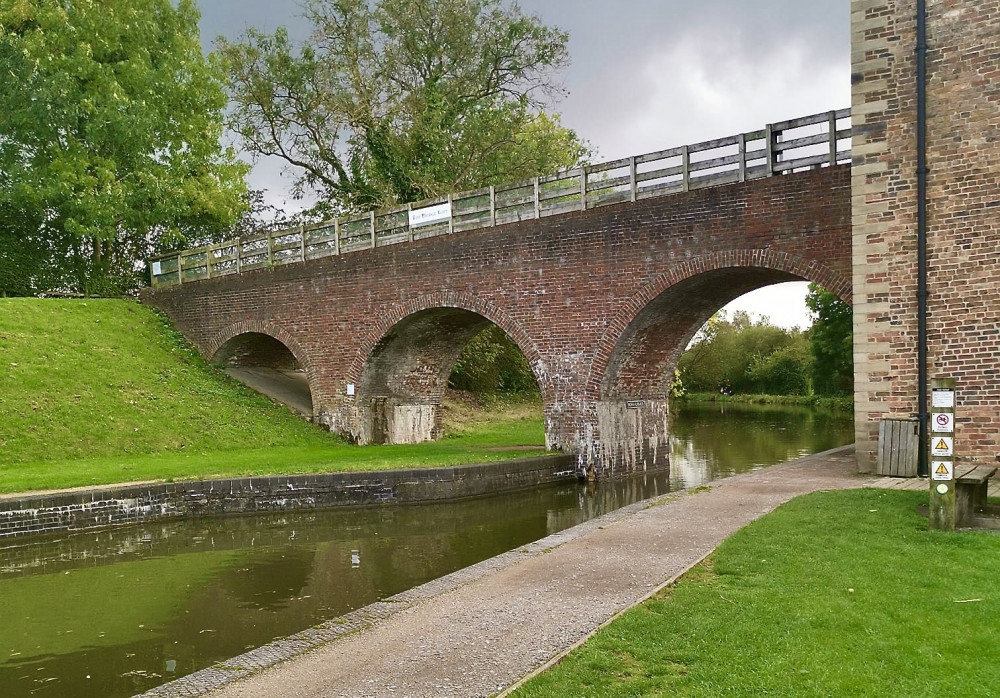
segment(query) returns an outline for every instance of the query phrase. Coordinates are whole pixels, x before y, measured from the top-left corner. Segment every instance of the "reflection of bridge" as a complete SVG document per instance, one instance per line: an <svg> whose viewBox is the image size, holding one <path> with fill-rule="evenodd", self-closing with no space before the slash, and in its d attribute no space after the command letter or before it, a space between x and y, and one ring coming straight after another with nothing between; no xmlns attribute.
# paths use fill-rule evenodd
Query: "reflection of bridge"
<svg viewBox="0 0 1000 698"><path fill-rule="evenodd" d="M674 364L695 331L719 308L753 288L802 278L820 283L846 300L851 296L851 187L848 112L844 110L769 126L761 131L568 171L525 183L454 195L418 205L183 252L154 260L154 287L144 298L164 310L205 355L233 365L304 369L312 392L315 420L362 442L408 442L437 437L440 400L455 359L470 339L492 322L516 341L533 368L544 399L548 445L578 453L580 465L612 470L648 467L667 456L667 392Z"/></svg>

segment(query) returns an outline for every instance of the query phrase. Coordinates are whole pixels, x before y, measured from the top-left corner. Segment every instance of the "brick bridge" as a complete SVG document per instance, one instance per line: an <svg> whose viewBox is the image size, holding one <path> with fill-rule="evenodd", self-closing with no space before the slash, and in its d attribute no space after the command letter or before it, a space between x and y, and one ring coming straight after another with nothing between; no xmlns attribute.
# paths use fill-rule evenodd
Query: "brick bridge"
<svg viewBox="0 0 1000 698"><path fill-rule="evenodd" d="M455 360L470 339L493 322L514 340L530 363L543 397L547 446L578 454L579 467L613 473L665 464L668 451L668 390L677 360L696 331L724 304L756 288L792 280L816 281L849 303L851 299L851 171L850 164L848 110L768 126L761 131L607 163L511 186L454 195L438 201L175 254L153 261L154 285L143 299L163 310L206 357L226 363L303 369L312 395L314 420L359 442L413 442L438 437L441 398Z"/></svg>

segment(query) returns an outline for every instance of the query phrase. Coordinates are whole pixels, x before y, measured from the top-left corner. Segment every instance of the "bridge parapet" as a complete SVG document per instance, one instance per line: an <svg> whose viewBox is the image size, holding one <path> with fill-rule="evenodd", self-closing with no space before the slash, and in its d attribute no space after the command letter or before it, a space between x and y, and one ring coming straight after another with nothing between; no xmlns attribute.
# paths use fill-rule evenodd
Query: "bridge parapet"
<svg viewBox="0 0 1000 698"><path fill-rule="evenodd" d="M760 130L578 168L517 183L457 193L404 206L261 234L154 257L150 259L152 287L167 287L256 270L297 263L457 232L478 229L740 182L851 162L850 109L842 109L771 124Z"/></svg>

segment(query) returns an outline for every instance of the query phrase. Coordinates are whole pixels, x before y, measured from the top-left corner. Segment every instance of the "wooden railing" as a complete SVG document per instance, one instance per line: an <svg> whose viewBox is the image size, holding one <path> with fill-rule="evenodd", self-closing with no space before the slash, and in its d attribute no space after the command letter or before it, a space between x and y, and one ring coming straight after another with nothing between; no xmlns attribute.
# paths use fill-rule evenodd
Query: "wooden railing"
<svg viewBox="0 0 1000 698"><path fill-rule="evenodd" d="M405 206L280 230L151 258L151 275L153 287L177 285L252 270L295 263L457 232L671 194L850 162L850 109L843 109L769 125L762 130L569 170L529 181L458 193Z"/></svg>

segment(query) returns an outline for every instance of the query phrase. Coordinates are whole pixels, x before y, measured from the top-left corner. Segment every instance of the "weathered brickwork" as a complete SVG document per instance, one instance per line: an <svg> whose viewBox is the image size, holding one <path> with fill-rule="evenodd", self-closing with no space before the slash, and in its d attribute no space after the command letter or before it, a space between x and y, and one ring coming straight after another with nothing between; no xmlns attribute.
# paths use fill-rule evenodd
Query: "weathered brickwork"
<svg viewBox="0 0 1000 698"><path fill-rule="evenodd" d="M721 306L751 289L790 279L815 280L844 298L850 299L850 167L839 166L489 228L146 292L145 300L163 310L209 359L234 338L249 332L274 336L291 350L309 378L316 420L361 441L432 439L437 433L437 410L452 364L466 342L489 321L501 327L519 346L535 371L545 405L547 442L605 470L651 467L667 452L666 381L680 352L697 329Z"/></svg>
<svg viewBox="0 0 1000 698"><path fill-rule="evenodd" d="M0 497L0 540L22 536L64 533L140 523L160 519L380 504L419 502L461 498L536 486L576 478L574 459L570 456L555 455L489 464L430 469L262 477L110 487L47 495L11 496Z"/></svg>
<svg viewBox="0 0 1000 698"><path fill-rule="evenodd" d="M996 260L1000 246L1000 0L931 0L928 4L928 293L928 375L958 379L957 440L959 461L992 461L1000 451L1000 270ZM918 411L917 380L917 279L916 0L852 0L853 65L853 225L856 427L859 464L864 471L873 468L880 418L915 416Z"/></svg>

